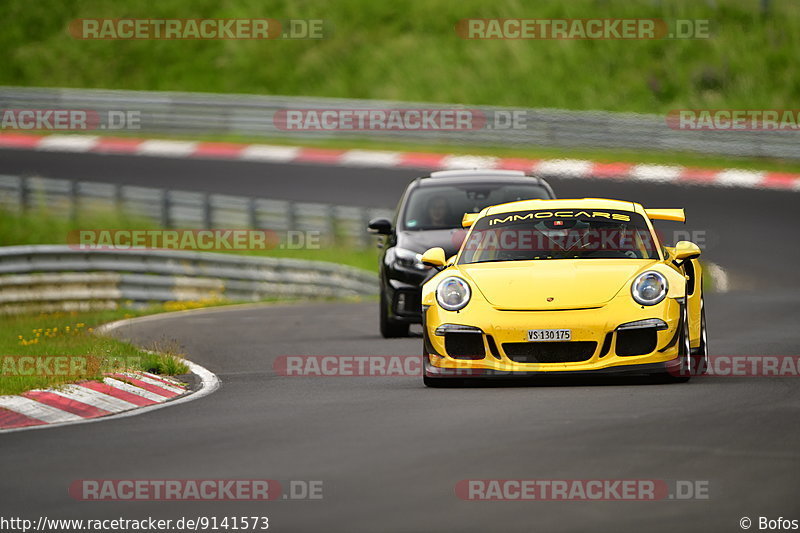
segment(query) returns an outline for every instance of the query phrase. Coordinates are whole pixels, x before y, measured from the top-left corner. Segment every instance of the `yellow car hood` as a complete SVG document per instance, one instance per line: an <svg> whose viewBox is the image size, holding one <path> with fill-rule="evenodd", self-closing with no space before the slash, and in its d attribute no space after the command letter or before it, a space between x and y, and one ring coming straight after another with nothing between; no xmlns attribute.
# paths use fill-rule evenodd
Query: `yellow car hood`
<svg viewBox="0 0 800 533"><path fill-rule="evenodd" d="M495 262L458 265L459 269L473 282L473 288L478 290L494 308L509 310L544 310L600 307L610 300L622 289L628 290L629 280L639 272L658 262L653 260L621 259L585 259L563 260L546 260Z"/></svg>

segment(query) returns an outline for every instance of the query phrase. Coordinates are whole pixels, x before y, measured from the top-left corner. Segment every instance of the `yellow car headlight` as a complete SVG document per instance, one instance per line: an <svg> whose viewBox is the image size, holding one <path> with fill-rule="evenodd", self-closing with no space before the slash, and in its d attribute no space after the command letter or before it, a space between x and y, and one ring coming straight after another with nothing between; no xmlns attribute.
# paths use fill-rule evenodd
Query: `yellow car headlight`
<svg viewBox="0 0 800 533"><path fill-rule="evenodd" d="M451 311L457 311L465 307L469 301L471 296L471 290L467 282L460 278L451 276L442 280L437 287L436 292L437 301L442 308Z"/></svg>
<svg viewBox="0 0 800 533"><path fill-rule="evenodd" d="M633 299L639 304L647 306L655 305L663 301L666 296L668 289L668 283L666 277L657 271L647 271L637 276L634 280L631 286L631 291Z"/></svg>

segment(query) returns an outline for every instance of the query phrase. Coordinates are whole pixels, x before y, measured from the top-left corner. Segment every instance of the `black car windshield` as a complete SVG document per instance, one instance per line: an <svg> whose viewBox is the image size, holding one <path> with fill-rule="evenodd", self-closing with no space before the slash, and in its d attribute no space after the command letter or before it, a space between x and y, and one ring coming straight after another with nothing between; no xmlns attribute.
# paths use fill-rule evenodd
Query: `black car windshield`
<svg viewBox="0 0 800 533"><path fill-rule="evenodd" d="M559 209L550 211L541 210L506 213L487 216L477 221L472 231L463 245L459 263L463 264L502 261L540 260L551 259L583 259L602 258L659 259L657 243L643 217L635 212L603 209Z"/></svg>
<svg viewBox="0 0 800 533"><path fill-rule="evenodd" d="M481 184L440 185L419 187L413 190L406 204L402 219L402 229L411 231L460 228L462 218L465 213L475 213L488 206L528 199L550 199L547 189L534 183L524 184L481 183Z"/></svg>

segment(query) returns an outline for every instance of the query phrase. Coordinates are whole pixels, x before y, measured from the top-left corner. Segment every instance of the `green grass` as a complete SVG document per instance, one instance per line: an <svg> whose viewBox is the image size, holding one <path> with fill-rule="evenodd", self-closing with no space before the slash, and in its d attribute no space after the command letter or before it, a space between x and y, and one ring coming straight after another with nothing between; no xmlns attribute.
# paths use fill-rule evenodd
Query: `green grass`
<svg viewBox="0 0 800 533"><path fill-rule="evenodd" d="M6 0L0 4L0 20L11 21L0 35L4 55L0 84L14 85L193 91L341 97L662 113L678 108L788 108L800 98L800 82L796 53L800 46L800 3L793 0L771 0L769 15L760 14L761 0L616 0L458 1L413 0L401 3L352 0L317 2L290 0L174 0L170 2L95 0ZM322 40L180 40L76 40L68 35L67 26L72 19L101 17L180 18L242 18L253 17L323 19L328 32ZM713 37L707 39L639 40L462 40L453 27L462 18L621 18L710 19Z"/></svg>
<svg viewBox="0 0 800 533"><path fill-rule="evenodd" d="M3 317L0 324L0 394L18 394L30 389L56 386L84 379L101 379L104 371L125 369L146 371L159 374L174 375L188 373L188 367L177 358L183 356L175 345L164 341L140 348L129 343L95 334L93 328L106 322L152 312L154 308L146 310L121 310L73 313L30 314ZM33 357L43 361L48 356L74 356L68 365L75 361L78 366L68 370L59 370L54 366L48 366L52 375L39 370L33 371L34 375L25 375L29 368L20 364L22 356ZM148 349L157 350L159 353L148 353Z"/></svg>

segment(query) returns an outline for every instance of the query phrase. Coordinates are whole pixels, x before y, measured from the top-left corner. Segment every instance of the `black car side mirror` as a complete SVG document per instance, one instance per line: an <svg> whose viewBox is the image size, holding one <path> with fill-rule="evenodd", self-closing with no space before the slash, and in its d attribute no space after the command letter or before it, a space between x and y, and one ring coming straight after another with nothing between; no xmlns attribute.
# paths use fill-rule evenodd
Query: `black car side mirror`
<svg viewBox="0 0 800 533"><path fill-rule="evenodd" d="M368 230L372 233L382 235L390 235L392 232L392 225L391 221L385 218L375 218L369 221Z"/></svg>

